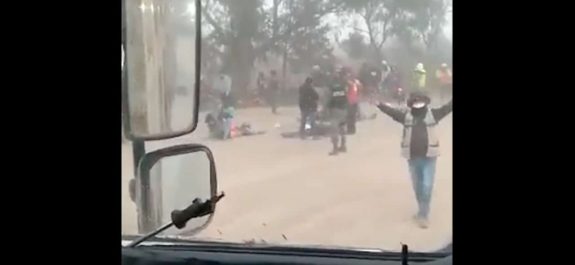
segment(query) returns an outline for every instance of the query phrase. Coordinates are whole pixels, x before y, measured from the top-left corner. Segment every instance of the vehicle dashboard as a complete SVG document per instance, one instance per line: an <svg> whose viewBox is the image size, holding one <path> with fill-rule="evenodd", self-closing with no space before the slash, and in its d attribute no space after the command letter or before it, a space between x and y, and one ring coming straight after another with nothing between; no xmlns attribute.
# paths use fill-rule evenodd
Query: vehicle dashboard
<svg viewBox="0 0 575 265"><path fill-rule="evenodd" d="M153 246L142 246L135 248L122 247L122 264L128 265L187 264L281 264L356 264L360 265L383 264L393 265L402 264L401 257L396 253L377 253L366 251L333 250L284 247L262 247L215 245L189 245L183 246L155 245ZM417 253L408 259L408 264L452 265L452 255L429 253Z"/></svg>

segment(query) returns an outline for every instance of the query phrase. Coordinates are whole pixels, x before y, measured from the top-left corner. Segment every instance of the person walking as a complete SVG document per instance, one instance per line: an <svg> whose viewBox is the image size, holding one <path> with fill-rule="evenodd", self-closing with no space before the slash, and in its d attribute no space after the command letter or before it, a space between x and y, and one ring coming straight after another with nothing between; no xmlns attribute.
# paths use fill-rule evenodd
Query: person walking
<svg viewBox="0 0 575 265"><path fill-rule="evenodd" d="M256 80L257 92L259 98L265 98L265 94L266 78L264 72L259 72Z"/></svg>
<svg viewBox="0 0 575 265"><path fill-rule="evenodd" d="M419 92L410 93L408 100L409 111L402 111L393 107L388 103L384 104L380 103L375 104L381 111L403 125L403 134L401 142L401 153L403 157L407 159L413 188L418 206L418 212L413 218L421 228L427 228L429 212L435 174L437 157L439 156L439 141L437 133L435 130L438 123L452 111L452 100L448 103L438 108L430 108L430 99L426 94Z"/></svg>
<svg viewBox="0 0 575 265"><path fill-rule="evenodd" d="M280 86L279 81L276 70L271 70L270 75L268 87L268 98L271 109L273 114L277 114L277 101L279 96L280 90Z"/></svg>
<svg viewBox="0 0 575 265"><path fill-rule="evenodd" d="M338 153L347 152L346 144L345 127L347 116L348 103L347 94L347 80L344 71L340 71L338 76L333 81L330 87L329 99L327 104L330 120L330 133L333 150L328 154L331 156L337 155Z"/></svg>
<svg viewBox="0 0 575 265"><path fill-rule="evenodd" d="M310 134L314 137L316 137L315 132L315 121L317 112L319 96L315 90L312 84L312 77L307 77L303 85L299 89L299 105L301 114L300 129L300 138L305 139L306 137L306 125L309 120L310 126Z"/></svg>

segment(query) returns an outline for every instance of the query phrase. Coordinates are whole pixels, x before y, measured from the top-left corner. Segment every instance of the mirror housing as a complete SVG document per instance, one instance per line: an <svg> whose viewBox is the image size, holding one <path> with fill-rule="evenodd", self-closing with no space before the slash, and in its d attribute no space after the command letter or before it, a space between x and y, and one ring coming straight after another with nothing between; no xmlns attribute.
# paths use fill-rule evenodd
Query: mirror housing
<svg viewBox="0 0 575 265"><path fill-rule="evenodd" d="M170 222L170 215L173 210L185 208L192 203L194 199L199 198L204 201L217 196L217 176L215 162L209 148L199 144L187 144L168 147L145 154L139 163L134 186L134 198L137 205L139 233L148 233L166 223ZM165 233L190 236L200 231L208 225L214 213L209 216L191 220L188 224L189 229L183 230L170 229ZM215 204L212 204L212 211L215 211Z"/></svg>
<svg viewBox="0 0 575 265"><path fill-rule="evenodd" d="M168 139L191 133L196 129L198 121L201 65L201 2L197 0L192 4L187 0L122 0L122 57L123 61L122 72L122 114L125 137L133 141L148 141Z"/></svg>

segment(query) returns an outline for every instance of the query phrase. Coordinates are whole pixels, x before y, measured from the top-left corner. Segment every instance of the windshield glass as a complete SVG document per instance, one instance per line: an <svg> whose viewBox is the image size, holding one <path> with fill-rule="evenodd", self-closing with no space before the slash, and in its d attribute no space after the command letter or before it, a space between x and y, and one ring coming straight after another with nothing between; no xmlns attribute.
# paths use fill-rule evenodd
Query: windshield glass
<svg viewBox="0 0 575 265"><path fill-rule="evenodd" d="M193 134L146 145L147 151L180 143L202 143L212 150L217 165L218 190L226 193L209 225L190 239L277 244L317 245L399 251L402 243L417 251L437 251L452 242L452 125L451 110L452 88L452 0L203 0L202 5L202 63L198 127ZM131 141L122 139L122 235L138 235L137 205L130 198L129 181L135 177ZM126 0L143 13L164 8L177 13L173 27L194 29L194 1L174 0ZM177 54L192 54L193 45L174 45ZM187 194L180 199L188 201L199 195ZM184 114L173 113L174 118L189 115L189 110ZM195 79L178 75L182 82ZM181 190L175 182L171 187ZM181 96L175 90L174 98Z"/></svg>

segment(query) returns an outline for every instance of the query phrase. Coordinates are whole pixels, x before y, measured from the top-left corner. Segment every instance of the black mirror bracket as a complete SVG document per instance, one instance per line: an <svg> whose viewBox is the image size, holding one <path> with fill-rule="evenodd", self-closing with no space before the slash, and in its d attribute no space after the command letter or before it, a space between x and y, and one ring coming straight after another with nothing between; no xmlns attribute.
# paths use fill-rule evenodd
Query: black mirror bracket
<svg viewBox="0 0 575 265"><path fill-rule="evenodd" d="M226 195L222 192L221 194L210 199L204 202L199 198L195 199L192 204L183 210L176 210L172 211L171 216L171 222L131 242L127 247L136 247L141 243L152 237L173 226L178 227L176 228L180 229L184 228L189 220L207 215L213 213L215 208L215 204L222 198Z"/></svg>

